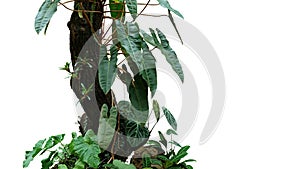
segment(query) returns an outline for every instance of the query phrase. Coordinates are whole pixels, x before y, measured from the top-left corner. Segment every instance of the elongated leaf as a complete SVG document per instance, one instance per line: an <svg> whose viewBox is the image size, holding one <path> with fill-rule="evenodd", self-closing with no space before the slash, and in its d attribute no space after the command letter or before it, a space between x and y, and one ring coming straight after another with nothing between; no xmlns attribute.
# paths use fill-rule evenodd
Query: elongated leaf
<svg viewBox="0 0 300 169"><path fill-rule="evenodd" d="M99 155L101 151L100 150L98 143L97 145L97 140L96 136L93 132L92 130L88 130L85 135L84 137L80 136L74 139L73 140L70 145L69 148L70 146L71 153L74 153L78 155L80 160L84 162L88 165L94 168L98 168L98 166L100 163L100 159L98 155Z"/></svg>
<svg viewBox="0 0 300 169"><path fill-rule="evenodd" d="M184 18L180 12L172 8L170 4L167 0L157 0L161 6L168 9L178 16L182 18Z"/></svg>
<svg viewBox="0 0 300 169"><path fill-rule="evenodd" d="M159 121L160 117L160 108L158 103L157 100L153 100L153 110L155 114L156 120Z"/></svg>
<svg viewBox="0 0 300 169"><path fill-rule="evenodd" d="M100 86L106 95L110 90L112 85L115 79L117 71L117 64L116 66L117 60L118 51L115 45L111 46L110 51L111 56L109 61L107 55L107 51L106 46L102 45L100 48L100 54L98 70L98 74Z"/></svg>
<svg viewBox="0 0 300 169"><path fill-rule="evenodd" d="M172 134L177 135L176 131L172 130L173 129L168 129L166 133L168 134L166 135L171 135Z"/></svg>
<svg viewBox="0 0 300 169"><path fill-rule="evenodd" d="M179 147L182 147L179 143L173 140L168 142L171 144L173 144Z"/></svg>
<svg viewBox="0 0 300 169"><path fill-rule="evenodd" d="M145 69L141 72L143 77L145 81L146 79L147 84L149 87L151 92L151 96L153 97L156 91L157 87L157 76L156 65L155 63L156 61L154 57L150 51L147 44L143 41L142 44L142 48L143 52L142 54L143 60L142 65L143 63L143 69Z"/></svg>
<svg viewBox="0 0 300 169"><path fill-rule="evenodd" d="M162 107L164 114L167 120L171 127L175 130L177 130L177 123L174 117L168 109L164 107Z"/></svg>
<svg viewBox="0 0 300 169"><path fill-rule="evenodd" d="M28 167L30 163L34 158L42 149L43 145L46 140L45 138L44 140L40 140L34 145L36 146L34 146L32 151L26 151L25 154L25 160L23 162L23 168Z"/></svg>
<svg viewBox="0 0 300 169"><path fill-rule="evenodd" d="M177 163L183 158L189 154L186 152L184 152L180 154L177 154L171 158L171 162Z"/></svg>
<svg viewBox="0 0 300 169"><path fill-rule="evenodd" d="M129 11L131 15L134 19L137 17L137 0L126 0L126 4Z"/></svg>
<svg viewBox="0 0 300 169"><path fill-rule="evenodd" d="M145 153L144 155L143 153L143 169L150 167L151 167L151 156L149 154Z"/></svg>
<svg viewBox="0 0 300 169"><path fill-rule="evenodd" d="M148 140L147 144L161 148L161 144L158 142L154 140Z"/></svg>
<svg viewBox="0 0 300 169"><path fill-rule="evenodd" d="M183 83L184 79L184 74L180 63L174 50L170 47L169 42L166 38L166 36L158 29L156 29L159 37L161 41L161 47L160 49L162 53L166 58L166 59L171 66L172 68L177 74Z"/></svg>
<svg viewBox="0 0 300 169"><path fill-rule="evenodd" d="M140 37L139 30L137 24L129 23L129 21L126 25L127 29L127 32L124 26L119 20L115 20L116 27L117 33L117 37L122 46L126 51L129 55L130 57L137 66L140 72L141 71L143 70L142 61L143 58L141 56L141 42L142 38Z"/></svg>
<svg viewBox="0 0 300 169"><path fill-rule="evenodd" d="M141 75L137 74L134 78L134 81L130 84L128 92L129 92L129 97L132 105L136 110L144 112L147 112L147 115L149 110L148 99L148 91L147 82L143 79Z"/></svg>
<svg viewBox="0 0 300 169"><path fill-rule="evenodd" d="M153 46L156 46L157 45L154 41L153 37L145 32L144 30L140 30L140 31L142 35L144 40Z"/></svg>
<svg viewBox="0 0 300 169"><path fill-rule="evenodd" d="M163 134L159 131L158 131L160 139L160 141L167 149L167 141Z"/></svg>
<svg viewBox="0 0 300 169"><path fill-rule="evenodd" d="M127 164L119 160L114 160L113 163L113 165L119 168L120 169L136 169L136 167L132 164Z"/></svg>
<svg viewBox="0 0 300 169"><path fill-rule="evenodd" d="M181 154L187 152L190 147L191 146L185 146L181 148L177 153L177 154Z"/></svg>
<svg viewBox="0 0 300 169"><path fill-rule="evenodd" d="M147 128L140 124L133 121L128 121L126 125L125 133L127 137L127 140L131 146L132 147L136 147L141 146L142 143L148 139L149 135L149 130Z"/></svg>
<svg viewBox="0 0 300 169"><path fill-rule="evenodd" d="M35 29L38 34L39 34L42 29L46 27L46 26L49 22L51 19L53 15L57 10L57 5L60 0L53 0L55 1L49 0L45 0L41 6L38 12L38 13L35 18Z"/></svg>
<svg viewBox="0 0 300 169"><path fill-rule="evenodd" d="M110 13L112 18L118 19L125 16L125 5L123 0L109 0Z"/></svg>
<svg viewBox="0 0 300 169"><path fill-rule="evenodd" d="M114 136L115 130L117 123L117 111L116 107L112 107L110 110L110 115L108 118L108 107L105 103L102 107L101 111L101 115L99 121L99 125L97 137L98 137L98 143L101 148L105 150L108 148Z"/></svg>

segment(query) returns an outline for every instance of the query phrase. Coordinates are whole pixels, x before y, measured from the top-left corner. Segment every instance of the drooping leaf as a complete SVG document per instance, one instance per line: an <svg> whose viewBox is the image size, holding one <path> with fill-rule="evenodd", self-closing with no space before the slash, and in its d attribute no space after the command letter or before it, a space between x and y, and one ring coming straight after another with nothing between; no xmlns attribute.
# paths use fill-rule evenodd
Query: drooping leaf
<svg viewBox="0 0 300 169"><path fill-rule="evenodd" d="M160 49L162 47L155 32L151 27L150 30L149 28L152 37L155 44L155 46L159 47Z"/></svg>
<svg viewBox="0 0 300 169"><path fill-rule="evenodd" d="M161 148L161 144L158 142L154 140L148 140L147 144Z"/></svg>
<svg viewBox="0 0 300 169"><path fill-rule="evenodd" d="M142 35L144 40L153 46L156 46L156 42L155 44L153 37L145 32L144 30L140 30L140 31Z"/></svg>
<svg viewBox="0 0 300 169"><path fill-rule="evenodd" d="M142 146L140 145L147 140L149 136L149 130L147 128L140 124L133 121L128 121L126 125L125 133L127 137L127 140L131 146L132 147Z"/></svg>
<svg viewBox="0 0 300 169"><path fill-rule="evenodd" d="M100 48L100 55L98 68L98 72L99 82L100 86L106 95L110 90L112 85L115 79L117 71L117 64L116 66L117 60L118 50L115 45L112 45L110 49L110 53L111 55L110 59L108 59L107 54L107 50L105 45L102 45Z"/></svg>
<svg viewBox="0 0 300 169"><path fill-rule="evenodd" d="M59 164L58 167L58 169L68 169L68 167L64 164Z"/></svg>
<svg viewBox="0 0 300 169"><path fill-rule="evenodd" d="M184 160L182 163L192 162L196 162L196 160L192 159L186 159L188 160Z"/></svg>
<svg viewBox="0 0 300 169"><path fill-rule="evenodd" d="M172 8L170 4L167 0L157 0L161 6L168 9L178 16L182 18L184 18L182 14L178 11Z"/></svg>
<svg viewBox="0 0 300 169"><path fill-rule="evenodd" d="M175 145L179 147L182 147L179 143L173 140L171 141L169 141L169 143Z"/></svg>
<svg viewBox="0 0 300 169"><path fill-rule="evenodd" d="M105 150L107 149L111 142L114 136L115 130L117 123L117 111L116 107L112 107L110 110L110 115L109 117L107 116L108 112L108 107L105 103L102 107L101 111L101 115L99 121L99 125L97 137L98 137L98 143L101 148Z"/></svg>
<svg viewBox="0 0 300 169"><path fill-rule="evenodd" d="M172 135L170 134L177 135L176 131L172 130L173 129L168 129L166 133L168 134L166 135Z"/></svg>
<svg viewBox="0 0 300 169"><path fill-rule="evenodd" d="M162 107L164 114L167 120L171 127L175 130L177 130L177 123L173 115L172 114L167 108L163 107Z"/></svg>
<svg viewBox="0 0 300 169"><path fill-rule="evenodd" d="M136 169L136 167L132 164L127 164L119 160L114 160L113 162L113 166L114 165L120 169Z"/></svg>
<svg viewBox="0 0 300 169"><path fill-rule="evenodd" d="M194 168L190 165L188 165L187 164L186 169L192 169Z"/></svg>
<svg viewBox="0 0 300 169"><path fill-rule="evenodd" d="M53 158L57 152L55 151L51 151L47 158L42 160L41 161L42 165L42 169L49 169L54 163Z"/></svg>
<svg viewBox="0 0 300 169"><path fill-rule="evenodd" d="M157 87L157 78L156 65L155 63L156 61L154 57L149 49L147 44L145 43L147 42L142 41L142 44L141 42L143 52L142 53L143 60L142 65L143 63L143 69L145 69L141 72L142 76L147 83L149 87L151 92L151 96L153 97L156 91Z"/></svg>
<svg viewBox="0 0 300 169"><path fill-rule="evenodd" d="M147 83L142 77L140 74L136 74L138 75L135 75L134 80L130 85L128 90L129 94L129 97L132 105L136 110L148 113L149 109L148 100L148 88ZM145 116L148 117L148 116L149 115Z"/></svg>
<svg viewBox="0 0 300 169"><path fill-rule="evenodd" d="M24 168L28 167L30 163L38 153L42 151L42 149L43 145L46 140L45 138L44 140L40 140L34 145L36 146L34 146L32 151L26 151L25 154L25 160L23 162L23 168Z"/></svg>
<svg viewBox="0 0 300 169"><path fill-rule="evenodd" d="M158 131L160 139L160 141L165 147L166 149L167 147L167 141L163 134L162 135L161 131Z"/></svg>
<svg viewBox="0 0 300 169"><path fill-rule="evenodd" d="M35 29L38 34L39 34L42 29L46 27L46 26L49 22L51 19L53 15L57 10L57 5L60 0L53 0L55 1L49 0L45 0L39 9L38 13L35 18Z"/></svg>
<svg viewBox="0 0 300 169"><path fill-rule="evenodd" d="M77 154L80 160L90 166L94 168L97 168L100 163L100 159L98 155L101 153L100 148L97 142L97 138L93 131L92 130L88 130L85 135L84 137L80 136L72 140L72 141L69 147L70 147L71 152Z"/></svg>
<svg viewBox="0 0 300 169"><path fill-rule="evenodd" d="M156 120L159 121L160 117L160 108L158 103L157 100L153 100L153 110L155 114Z"/></svg>
<svg viewBox="0 0 300 169"><path fill-rule="evenodd" d="M184 74L180 63L174 50L170 47L169 42L166 38L166 36L158 29L156 29L159 37L161 41L161 45L160 49L162 53L166 58L167 62L171 65L172 68L177 74L183 83L184 79Z"/></svg>
<svg viewBox="0 0 300 169"><path fill-rule="evenodd" d="M127 0L126 3L128 9L133 19L134 17L134 20L137 16L137 0Z"/></svg>
<svg viewBox="0 0 300 169"><path fill-rule="evenodd" d="M123 0L109 0L110 13L112 18L118 19L125 16L125 5Z"/></svg>

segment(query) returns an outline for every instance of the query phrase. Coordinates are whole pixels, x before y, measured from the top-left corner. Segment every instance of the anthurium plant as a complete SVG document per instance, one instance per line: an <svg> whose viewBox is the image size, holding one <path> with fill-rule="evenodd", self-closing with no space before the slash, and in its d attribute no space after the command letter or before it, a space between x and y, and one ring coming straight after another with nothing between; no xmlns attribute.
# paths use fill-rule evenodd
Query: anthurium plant
<svg viewBox="0 0 300 169"><path fill-rule="evenodd" d="M159 50L180 80L184 83L184 74L176 53L172 48L165 34L157 28L151 28L147 30L140 29L136 19L143 15L150 15L143 13L148 6L160 6L166 10L165 16L169 17L172 24L170 26L174 28L180 37L173 19L173 14L183 18L182 14L173 8L167 0L158 0L154 2L139 3L135 0L72 0L68 1L54 0L45 0L41 6L35 18L35 29L38 34L42 31L46 32L52 17L60 6L73 11L68 25L70 32L70 45L71 61L66 63L61 69L68 72L71 82L71 87L84 111L78 122L80 132L70 133L71 141L65 141L65 134L56 135L38 141L30 151L26 151L23 163L23 168L28 167L33 159L37 156L45 157L41 162L41 169L154 169L189 169L194 168L189 164L195 160L186 158L190 146L182 146L172 139L172 135L177 135L177 122L168 108L159 105L158 101L153 98L157 89L157 75L156 60L152 50ZM117 100L112 89L113 83L117 77L126 87L128 95L128 100ZM160 139L156 141L150 139L153 129L163 117L171 125L169 130L158 133ZM157 119L153 126L149 126L149 118L152 114ZM171 140L166 139L166 135L171 135ZM68 7L69 3L73 3L73 8ZM137 9L141 6L142 10Z"/></svg>

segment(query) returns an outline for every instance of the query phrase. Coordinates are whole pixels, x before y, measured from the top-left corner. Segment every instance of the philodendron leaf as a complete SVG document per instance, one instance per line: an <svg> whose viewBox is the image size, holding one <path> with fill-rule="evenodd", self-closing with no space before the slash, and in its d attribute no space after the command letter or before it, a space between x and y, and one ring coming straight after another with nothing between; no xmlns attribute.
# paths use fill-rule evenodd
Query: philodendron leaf
<svg viewBox="0 0 300 169"><path fill-rule="evenodd" d="M46 27L46 26L49 22L51 19L53 15L57 10L57 5L60 0L53 0L55 1L49 0L45 0L39 9L38 13L35 18L35 29L38 34L39 34L42 29Z"/></svg>
<svg viewBox="0 0 300 169"><path fill-rule="evenodd" d="M107 55L107 50L105 45L102 45L100 48L100 55L98 68L98 72L99 82L100 86L106 95L110 90L112 85L115 79L117 71L117 64L116 66L117 60L118 50L116 46L114 45L111 46L110 51L111 56L109 60L108 58Z"/></svg>
<svg viewBox="0 0 300 169"><path fill-rule="evenodd" d="M129 11L131 15L134 19L137 17L137 0L126 0L126 4Z"/></svg>
<svg viewBox="0 0 300 169"><path fill-rule="evenodd" d="M91 167L96 168L98 168L98 166L100 163L100 159L98 155L101 153L100 148L98 144L97 145L97 140L96 136L93 132L92 130L88 130L85 135L84 137L80 136L74 139L73 140L70 145L70 149L71 153L75 153L79 158L82 162L84 162Z"/></svg>
<svg viewBox="0 0 300 169"><path fill-rule="evenodd" d="M158 103L157 100L153 100L153 105L152 103L153 107L153 110L155 114L156 120L159 121L160 117L160 108Z"/></svg>
<svg viewBox="0 0 300 169"><path fill-rule="evenodd" d="M161 6L168 9L178 16L182 18L183 18L182 14L178 11L172 8L170 4L167 0L157 0Z"/></svg>
<svg viewBox="0 0 300 169"><path fill-rule="evenodd" d="M141 73L145 81L146 79L147 84L149 87L151 92L151 96L153 97L156 91L157 87L157 76L156 65L155 63L156 61L154 57L149 49L147 44L145 43L147 42L142 41L142 44L141 42L143 53L142 51L143 63L143 69Z"/></svg>
<svg viewBox="0 0 300 169"><path fill-rule="evenodd" d="M172 114L167 108L163 107L162 107L164 114L167 120L171 127L175 130L177 130L177 123L173 115Z"/></svg>
<svg viewBox="0 0 300 169"><path fill-rule="evenodd" d="M144 112L147 112L147 115L149 110L148 99L148 90L147 83L142 77L140 74L136 74L138 75L135 75L134 79L131 83L128 90L130 100L132 105L136 110Z"/></svg>
<svg viewBox="0 0 300 169"><path fill-rule="evenodd" d="M101 111L101 115L99 121L99 125L97 137L98 137L98 143L101 148L105 150L107 149L111 142L114 136L116 126L117 122L117 111L116 107L112 107L110 110L109 117L107 116L108 114L108 107L105 103L102 107Z"/></svg>
<svg viewBox="0 0 300 169"><path fill-rule="evenodd" d="M42 149L43 145L46 140L45 138L44 140L40 140L34 145L36 146L34 146L32 151L26 151L25 154L25 160L23 162L23 168L24 168L28 167L30 163L38 153L42 151Z"/></svg>
<svg viewBox="0 0 300 169"><path fill-rule="evenodd" d="M125 131L126 137L127 135L127 140L131 146L132 147L142 146L141 145L142 143L148 139L149 135L149 130L147 128L140 124L133 121L128 121L126 125Z"/></svg>
<svg viewBox="0 0 300 169"><path fill-rule="evenodd" d="M43 147L44 151L45 151L53 147L59 143L64 139L65 134L61 134L59 135L53 136L49 137L49 138L46 142L44 148Z"/></svg>
<svg viewBox="0 0 300 169"><path fill-rule="evenodd" d="M119 160L114 160L113 163L113 165L119 168L120 169L136 169L136 167L132 164L127 164Z"/></svg>
<svg viewBox="0 0 300 169"><path fill-rule="evenodd" d="M119 101L118 105L118 109L120 113L124 118L128 120L133 121L140 124L145 124L148 118L148 111L140 111L136 109L132 106L130 102L126 101Z"/></svg>
<svg viewBox="0 0 300 169"><path fill-rule="evenodd" d="M111 16L112 18L119 19L119 18L124 17L125 13L125 5L123 0L109 0L109 4Z"/></svg>
<svg viewBox="0 0 300 169"><path fill-rule="evenodd" d="M177 74L183 83L184 80L184 74L180 63L174 50L170 47L169 42L166 38L166 36L158 29L156 29L156 30L161 41L161 45L160 49L162 53L166 58L167 62L171 65L172 68Z"/></svg>
<svg viewBox="0 0 300 169"><path fill-rule="evenodd" d="M158 131L160 139L160 141L165 147L166 149L167 147L167 141L163 134L159 131Z"/></svg>
<svg viewBox="0 0 300 169"><path fill-rule="evenodd" d="M41 161L42 165L42 169L49 169L53 164L54 163L53 158L57 153L56 151L51 151L47 158L42 160Z"/></svg>
<svg viewBox="0 0 300 169"><path fill-rule="evenodd" d="M145 32L144 30L140 30L140 31L142 35L144 40L153 46L156 46L156 42L155 44L153 37Z"/></svg>
<svg viewBox="0 0 300 169"><path fill-rule="evenodd" d="M172 135L170 134L177 135L176 131L172 130L173 129L168 129L166 133L168 134L166 135Z"/></svg>

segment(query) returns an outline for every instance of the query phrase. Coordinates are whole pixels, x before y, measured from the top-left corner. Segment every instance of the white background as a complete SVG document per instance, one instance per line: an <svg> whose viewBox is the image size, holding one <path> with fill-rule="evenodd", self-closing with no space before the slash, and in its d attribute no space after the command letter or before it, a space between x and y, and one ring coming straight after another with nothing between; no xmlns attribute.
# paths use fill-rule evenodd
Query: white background
<svg viewBox="0 0 300 169"><path fill-rule="evenodd" d="M217 52L222 64L226 78L227 98L223 119L213 137L204 145L198 145L200 131L195 128L195 134L189 136L183 144L191 144L192 148L190 156L198 161L194 166L198 169L218 169L222 168L239 169L269 168L276 169L298 169L300 165L299 159L300 155L300 112L299 104L300 92L299 67L300 58L300 2L296 0L253 0L249 1L241 0L208 0L204 1L194 0L185 1L181 0L173 0L169 2L184 15L186 20L198 28L209 40ZM25 150L31 149L35 141L53 134L68 133L77 129L75 124L76 118L73 103L73 98L65 72L59 71L59 67L69 60L68 39L68 30L66 26L70 13L60 7L57 14L53 17L47 36L37 36L33 30L34 17L43 0L31 1L2 1L1 6L1 24L0 28L1 54L0 71L1 81L0 85L1 135L1 168L21 168ZM39 168L39 161L32 163L31 168Z"/></svg>

